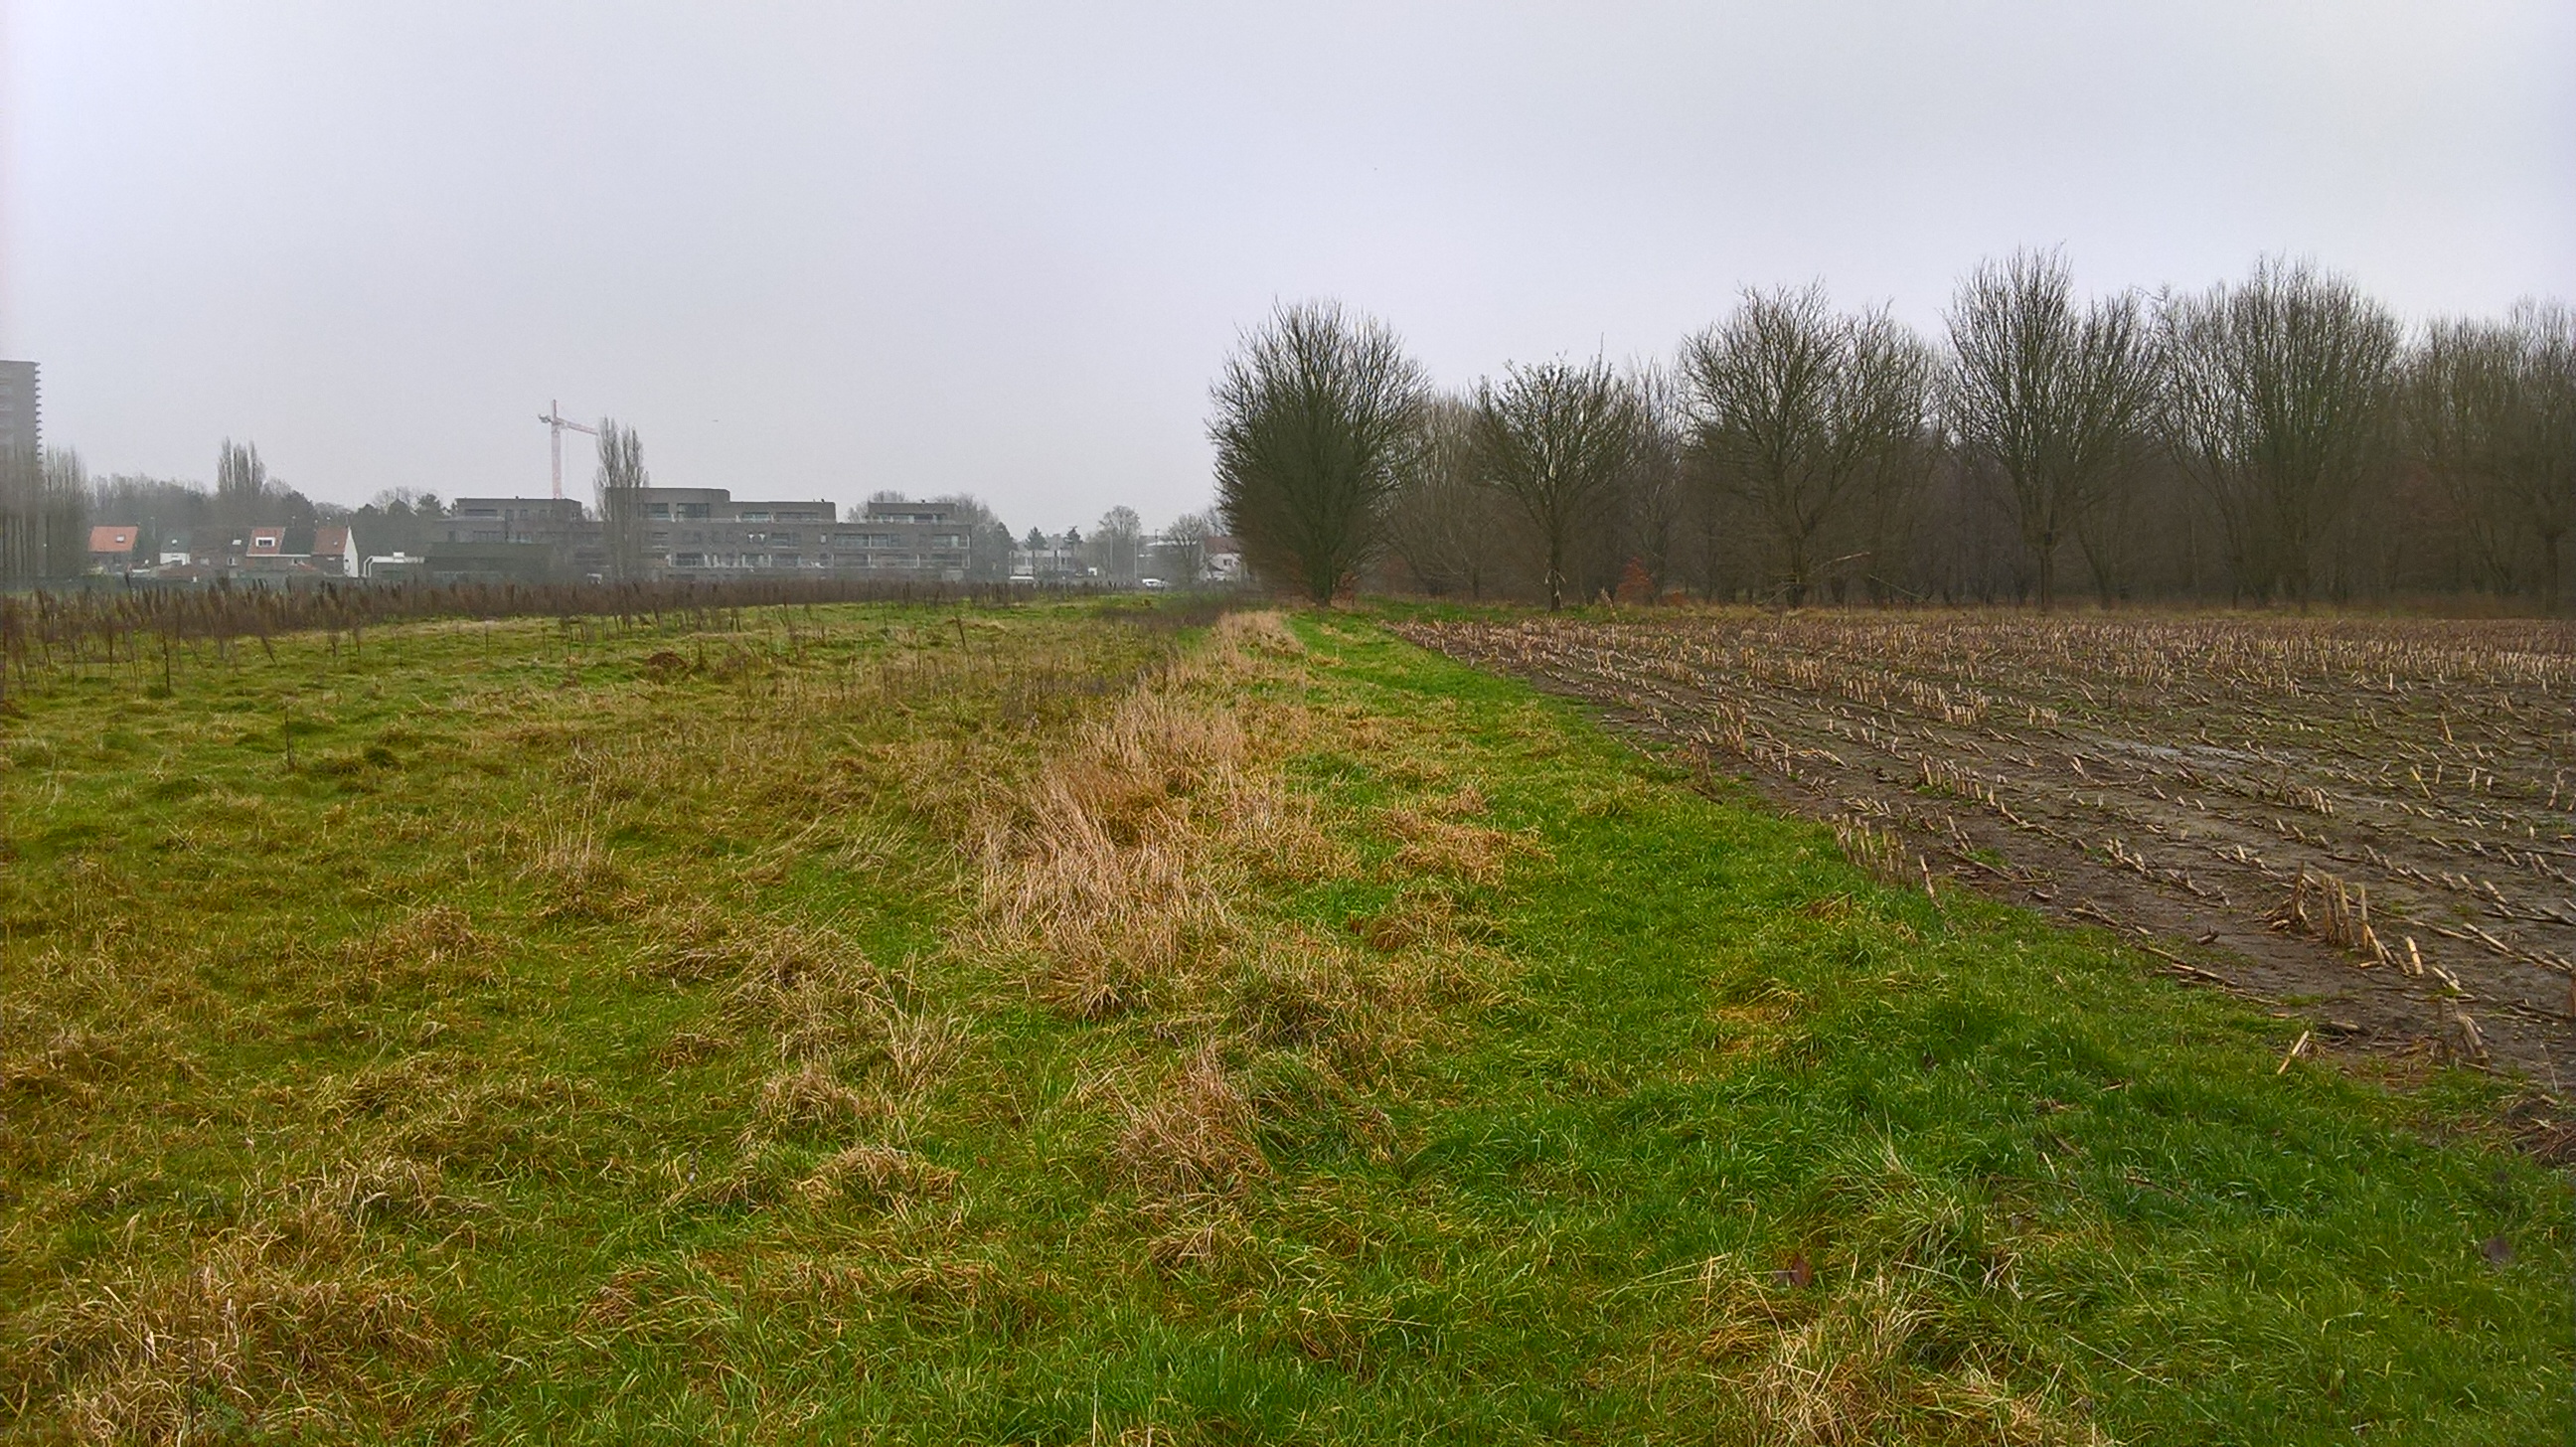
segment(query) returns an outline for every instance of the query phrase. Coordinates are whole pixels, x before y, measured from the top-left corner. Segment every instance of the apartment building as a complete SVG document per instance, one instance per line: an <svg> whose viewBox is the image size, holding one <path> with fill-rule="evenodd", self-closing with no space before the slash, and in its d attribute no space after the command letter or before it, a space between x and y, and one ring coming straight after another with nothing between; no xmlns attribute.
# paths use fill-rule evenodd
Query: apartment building
<svg viewBox="0 0 2576 1447"><path fill-rule="evenodd" d="M646 490L644 504L648 527L645 550L648 568L672 576L723 576L741 572L792 571L825 567L826 531L837 517L837 506L826 500L782 501L736 501L726 488L654 488Z"/></svg>
<svg viewBox="0 0 2576 1447"><path fill-rule="evenodd" d="M928 580L956 582L966 579L970 560L969 529L956 504L945 502L917 502L901 499L880 499L867 502L852 523L835 530L832 542L833 566L845 570L892 574Z"/></svg>
<svg viewBox="0 0 2576 1447"><path fill-rule="evenodd" d="M646 527L643 551L648 572L665 577L727 577L750 573L857 573L897 580L962 581L968 566L968 532L953 504L891 500L872 501L846 522L829 500L755 501L733 499L729 488L646 488L642 498ZM575 579L605 573L608 562L604 528L581 503L572 500L473 497L457 499L442 529L445 539L431 543L426 568L435 578L495 572L525 577L526 560L542 549L547 575Z"/></svg>
<svg viewBox="0 0 2576 1447"><path fill-rule="evenodd" d="M599 524L576 499L469 497L454 500L447 517L427 540L424 571L438 580L531 581L578 578L605 572L609 560Z"/></svg>

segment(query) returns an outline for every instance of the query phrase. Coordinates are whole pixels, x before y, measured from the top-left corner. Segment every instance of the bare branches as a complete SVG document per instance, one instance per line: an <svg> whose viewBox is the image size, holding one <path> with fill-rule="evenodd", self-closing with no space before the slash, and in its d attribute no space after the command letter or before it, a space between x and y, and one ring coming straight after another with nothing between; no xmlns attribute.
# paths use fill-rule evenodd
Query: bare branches
<svg viewBox="0 0 2576 1447"><path fill-rule="evenodd" d="M1580 365L1563 360L1510 368L1501 387L1481 385L1472 422L1477 480L1514 498L1539 535L1545 548L1545 585L1551 610L1563 606L1566 561L1578 523L1610 497L1636 453L1641 417L1635 396L1602 360Z"/></svg>
<svg viewBox="0 0 2576 1447"><path fill-rule="evenodd" d="M1772 532L1781 592L1793 607L1804 601L1819 573L1818 541L1868 488L1901 487L1922 458L1932 368L1929 350L1883 308L1856 314L1833 314L1820 284L1801 289L1748 293L1732 318L1686 342L1682 364L1692 390L1698 452L1714 485L1750 506Z"/></svg>
<svg viewBox="0 0 2576 1447"><path fill-rule="evenodd" d="M595 483L610 568L610 581L627 582L644 578L647 525L643 496L651 481L642 461L640 439L635 430L603 417L597 436L598 468Z"/></svg>
<svg viewBox="0 0 2576 1447"><path fill-rule="evenodd" d="M1652 362L1632 367L1626 381L1637 408L1635 439L1628 464L1625 487L1628 555L1644 575L1652 596L1660 598L1675 578L1690 502L1685 454L1688 420L1686 402L1678 379L1668 366Z"/></svg>
<svg viewBox="0 0 2576 1447"><path fill-rule="evenodd" d="M2156 398L2159 360L2153 332L2134 293L2124 293L2077 308L2070 274L2060 255L2024 251L2003 262L1985 262L1962 283L1948 320L1952 356L1943 391L1944 414L1969 459L1999 471L2009 487L2037 573L2039 608L2054 607L2057 550L2071 529L2092 510L2135 457Z"/></svg>
<svg viewBox="0 0 2576 1447"><path fill-rule="evenodd" d="M2565 611L2576 597L2576 310L2526 302L2506 318L2438 323L2412 348L2389 311L2345 279L2306 263L2266 258L2245 278L2193 295L2079 294L2060 252L2023 251L1986 261L1958 282L1937 352L1882 309L1837 310L1821 285L1745 293L1730 315L1685 341L1676 358L1613 370L1596 357L1510 368L1464 396L1437 403L1383 326L1324 305L1286 309L1244 343L1214 393L1221 497L1256 566L1318 598L1355 584L1379 542L1391 552L1385 583L1430 592L1531 598L1660 597L1686 577L1709 596L1783 604L1866 599L2062 605L2068 567L2086 570L2105 607L2130 596L2271 601L2427 595L2475 588Z"/></svg>
<svg viewBox="0 0 2576 1447"><path fill-rule="evenodd" d="M257 520L269 489L268 475L254 442L237 444L227 437L220 443L214 498L216 517L223 526L237 526Z"/></svg>
<svg viewBox="0 0 2576 1447"><path fill-rule="evenodd" d="M1415 446L1408 453L1402 484L1385 514L1385 535L1389 549L1402 562L1414 585L1435 596L1463 592L1478 599L1501 580L1509 540L1495 515L1495 497L1477 482L1474 442L1475 409L1471 401L1441 393L1427 400Z"/></svg>
<svg viewBox="0 0 2576 1447"><path fill-rule="evenodd" d="M1265 330L1245 338L1214 389L1210 436L1216 447L1219 509L1256 569L1295 584L1317 603L1328 602L1380 543L1379 523L1417 430L1428 384L1393 332L1373 318L1348 316L1333 302L1280 307Z"/></svg>
<svg viewBox="0 0 2576 1447"><path fill-rule="evenodd" d="M2401 343L2395 318L2342 277L2276 258L2260 262L2247 282L2167 301L2160 324L2170 357L2167 427L2175 454L2215 504L2226 529L2239 585L2261 597L2308 598L2315 551L2328 529L2389 459L2386 424Z"/></svg>
<svg viewBox="0 0 2576 1447"><path fill-rule="evenodd" d="M0 451L0 586L11 587L78 577L89 565L86 531L87 477L77 453L62 449L40 449L32 442Z"/></svg>
<svg viewBox="0 0 2576 1447"><path fill-rule="evenodd" d="M2490 584L2510 592L2528 540L2538 555L2541 596L2553 611L2562 602L2562 541L2576 522L2576 314L2562 304L2524 304L2502 321L2458 319L2435 322L2408 363L2401 413L2407 451L2443 485L2459 512L2463 529Z"/></svg>

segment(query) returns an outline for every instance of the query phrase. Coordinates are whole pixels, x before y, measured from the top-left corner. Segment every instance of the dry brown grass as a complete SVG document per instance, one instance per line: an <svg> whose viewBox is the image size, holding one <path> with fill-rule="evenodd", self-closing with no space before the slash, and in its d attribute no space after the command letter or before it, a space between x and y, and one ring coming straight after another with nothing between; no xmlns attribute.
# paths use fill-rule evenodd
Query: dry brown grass
<svg viewBox="0 0 2576 1447"><path fill-rule="evenodd" d="M1926 1336L1946 1332L1932 1299L1904 1287L1902 1268L1793 1284L1786 1270L1752 1271L1734 1257L1717 1257L1702 1265L1699 1288L1709 1323L1697 1349L1711 1371L1734 1390L1751 1420L1752 1440L1806 1447L1852 1447L1899 1440L1924 1440L2020 1447L2100 1447L2108 1441L2099 1430L2043 1393L2017 1390L1996 1365L1972 1352L1945 1370L1924 1364Z"/></svg>
<svg viewBox="0 0 2576 1447"><path fill-rule="evenodd" d="M1309 703L1301 645L1276 615L1238 614L1039 763L1017 808L987 815L976 952L1017 962L1034 995L1076 1020L1142 1019L1167 1054L1121 1066L1113 1088L1112 1170L1133 1189L1154 1258L1165 1264L1209 1261L1241 1234L1238 1199L1270 1170L1261 1147L1263 1105L1237 1074L1240 1062L1261 1051L1293 1051L1329 1081L1373 1081L1436 1028L1442 1008L1479 998L1499 967L1450 891L1497 880L1509 861L1536 852L1529 840L1473 821L1490 807L1473 785L1454 786L1422 740L1396 737L1400 726L1372 719L1371 764L1413 792L1383 809L1339 819L1286 768L1298 755L1350 748L1354 724ZM1266 917L1262 901L1284 889L1372 875L1346 837L1372 828L1399 843L1377 876L1403 885L1391 904L1341 935Z"/></svg>
<svg viewBox="0 0 2576 1447"><path fill-rule="evenodd" d="M833 1133L886 1116L891 1105L882 1094L864 1092L844 1082L832 1066L821 1060L807 1059L773 1073L761 1085L751 1126L745 1131L747 1143L782 1134Z"/></svg>
<svg viewBox="0 0 2576 1447"><path fill-rule="evenodd" d="M764 921L702 942L679 944L678 950L693 953L691 965L734 976L725 1000L724 1016L740 1029L769 1036L780 1060L828 1060L882 1045L887 1017L894 1009L888 982L857 946L835 931Z"/></svg>
<svg viewBox="0 0 2576 1447"><path fill-rule="evenodd" d="M1289 861L1329 861L1340 856L1306 801L1290 792L1276 767L1303 735L1308 720L1294 705L1247 708L1245 688L1279 675L1271 660L1295 642L1274 616L1233 614L1221 621L1204 647L1140 688L1041 765L1019 810L987 814L982 875L982 949L996 956L1026 960L1037 993L1078 1018L1097 1019L1144 1008L1184 1006L1203 996L1244 931L1234 912L1252 877Z"/></svg>
<svg viewBox="0 0 2576 1447"><path fill-rule="evenodd" d="M1227 1069L1218 1043L1209 1040L1153 1089L1129 1104L1115 1150L1116 1160L1130 1180L1149 1198L1178 1201L1234 1194L1269 1172L1257 1140L1257 1121L1251 1100Z"/></svg>
<svg viewBox="0 0 2576 1447"><path fill-rule="evenodd" d="M626 876L610 849L600 841L594 828L587 821L577 824L559 824L544 832L535 842L533 852L519 872L520 879L533 885L541 894L540 916L548 919L585 920L615 919L625 912L621 892Z"/></svg>
<svg viewBox="0 0 2576 1447"><path fill-rule="evenodd" d="M358 1255L353 1231L291 1231L265 1223L227 1231L204 1245L183 1270L129 1263L96 1271L81 1296L47 1303L28 1336L60 1387L58 1423L74 1440L184 1442L218 1436L228 1420L260 1435L351 1438L408 1412L382 1385L380 1373L413 1377L440 1353L443 1334L411 1278Z"/></svg>
<svg viewBox="0 0 2576 1447"><path fill-rule="evenodd" d="M947 1197L958 1184L956 1171L931 1163L908 1150L880 1144L863 1144L845 1148L826 1159L797 1186L801 1195L818 1204L849 1198L880 1206L912 1200L934 1200Z"/></svg>
<svg viewBox="0 0 2576 1447"><path fill-rule="evenodd" d="M1543 857L1546 848L1533 837L1463 821L1488 811L1482 794L1470 784L1449 795L1392 806L1379 811L1378 822L1385 832L1402 842L1388 864L1391 874L1445 876L1486 888L1499 883L1508 864L1520 856Z"/></svg>
<svg viewBox="0 0 2576 1447"><path fill-rule="evenodd" d="M341 971L337 993L345 1000L363 1001L391 994L478 986L496 978L497 942L474 929L466 912L449 904L434 904L413 911L382 931L352 937L341 945Z"/></svg>

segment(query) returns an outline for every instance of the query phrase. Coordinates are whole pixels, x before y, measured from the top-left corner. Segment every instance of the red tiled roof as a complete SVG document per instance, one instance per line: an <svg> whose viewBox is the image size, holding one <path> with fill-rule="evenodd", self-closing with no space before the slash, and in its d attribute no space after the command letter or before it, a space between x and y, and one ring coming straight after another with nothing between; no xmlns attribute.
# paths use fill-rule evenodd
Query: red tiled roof
<svg viewBox="0 0 2576 1447"><path fill-rule="evenodd" d="M89 551L93 553L115 553L130 552L134 544L138 529L132 526L98 525L90 530Z"/></svg>

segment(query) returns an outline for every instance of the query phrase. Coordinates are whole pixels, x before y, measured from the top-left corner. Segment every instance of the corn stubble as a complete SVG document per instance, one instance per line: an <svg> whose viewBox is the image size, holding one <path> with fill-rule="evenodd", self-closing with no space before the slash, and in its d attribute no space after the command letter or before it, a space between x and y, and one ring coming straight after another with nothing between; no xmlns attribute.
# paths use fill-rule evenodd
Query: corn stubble
<svg viewBox="0 0 2576 1447"><path fill-rule="evenodd" d="M2562 1063L2576 987L2576 748L2564 701L2576 691L2576 634L2565 623L2145 614L2080 617L1968 612L1790 612L1679 608L1609 620L1557 619L1398 625L1415 642L1606 702L1651 733L1745 768L1775 796L1828 822L1851 862L1888 886L1933 890L1935 871L2037 900L2080 904L2106 870L2169 901L2176 918L2215 911L2248 927L2318 940L2350 968L2409 964L2410 1011L2432 1038L2458 1038L2467 1007L2508 1016L2524 1067L2543 1075ZM2019 853L2085 856L2080 874L2021 870Z"/></svg>

